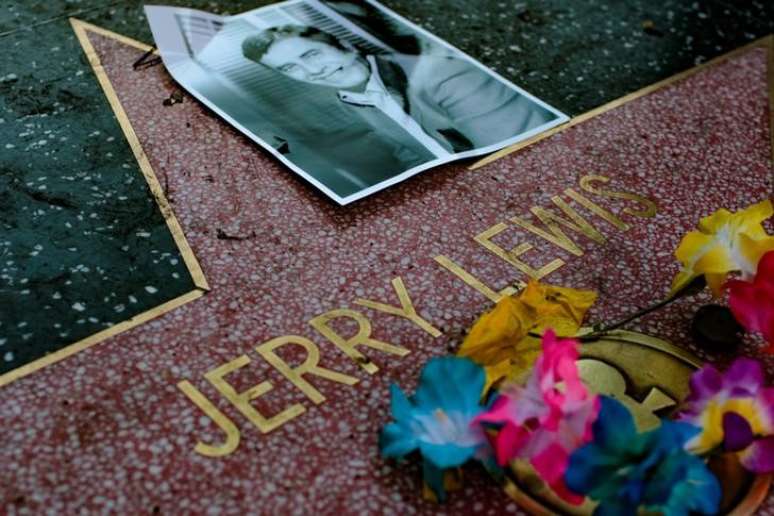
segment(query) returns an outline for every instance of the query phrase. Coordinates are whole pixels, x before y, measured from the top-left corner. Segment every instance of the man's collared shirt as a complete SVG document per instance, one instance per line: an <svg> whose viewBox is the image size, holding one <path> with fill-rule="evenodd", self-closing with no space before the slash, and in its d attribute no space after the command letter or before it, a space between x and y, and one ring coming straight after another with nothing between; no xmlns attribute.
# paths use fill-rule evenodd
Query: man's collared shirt
<svg viewBox="0 0 774 516"><path fill-rule="evenodd" d="M373 107L379 110L407 131L430 152L438 158L444 158L451 154L439 142L425 132L421 126L406 111L387 89L379 73L375 58L371 56L366 56L372 72L363 93L358 93L342 90L337 93L341 101L354 105Z"/></svg>

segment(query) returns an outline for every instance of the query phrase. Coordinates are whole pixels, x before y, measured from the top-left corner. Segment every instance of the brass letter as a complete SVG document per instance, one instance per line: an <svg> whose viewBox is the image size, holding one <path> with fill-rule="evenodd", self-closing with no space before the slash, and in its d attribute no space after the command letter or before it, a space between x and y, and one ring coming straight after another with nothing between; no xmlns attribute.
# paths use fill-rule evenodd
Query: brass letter
<svg viewBox="0 0 774 516"><path fill-rule="evenodd" d="M393 287L398 296L402 308L399 308L382 303L364 299L357 299L355 303L362 306L407 319L434 337L439 337L442 333L427 321L419 316L416 311L401 278L397 277L392 282Z"/></svg>
<svg viewBox="0 0 774 516"><path fill-rule="evenodd" d="M558 258L537 270L518 258L534 247L528 243L523 243L508 251L507 251L490 240L509 227L504 223L500 223L474 237L477 242L499 257L506 261L531 278L535 280L539 280L563 266L565 262Z"/></svg>
<svg viewBox="0 0 774 516"><path fill-rule="evenodd" d="M332 381L352 386L358 383L358 379L350 376L318 366L320 355L319 349L312 341L300 336L286 336L273 339L256 347L256 351L271 365L276 369L316 404L324 402L326 398L311 384L303 378L303 374L310 374ZM302 365L295 367L290 366L276 354L274 350L287 344L296 344L306 349L306 359Z"/></svg>
<svg viewBox="0 0 774 516"><path fill-rule="evenodd" d="M567 189L564 193L587 209L616 227L622 231L628 231L631 226L611 212L594 203L586 197L572 189Z"/></svg>
<svg viewBox="0 0 774 516"><path fill-rule="evenodd" d="M610 179L604 176L596 175L588 175L580 178L580 184L581 188L590 193L609 198L631 200L635 201L643 205L644 209L636 210L628 207L624 208L623 212L633 216L648 218L656 216L657 211L657 206L654 202L647 198L637 194L629 192L617 192L599 189L592 185L593 182L609 183Z"/></svg>
<svg viewBox="0 0 774 516"><path fill-rule="evenodd" d="M347 355L358 363L370 374L376 373L379 369L370 359L357 350L356 346L363 345L383 352L401 356L407 355L410 351L404 348L370 338L372 328L369 320L359 312L347 309L337 309L318 316L309 321L312 326ZM357 322L359 328L357 334L347 339L340 335L327 324L331 321L344 316Z"/></svg>
<svg viewBox="0 0 774 516"><path fill-rule="evenodd" d="M584 383L594 392L612 397L623 404L633 416L638 430L643 431L650 430L660 425L660 418L654 413L657 410L676 405L676 402L665 393L656 387L651 388L646 399L641 403L627 394L627 385L625 377L618 368L596 359L582 359L577 362L579 374Z"/></svg>
<svg viewBox="0 0 774 516"><path fill-rule="evenodd" d="M519 289L509 286L498 292L493 290L449 258L443 255L440 255L434 258L440 265L451 272L465 283L472 287L496 304L503 297L509 296L517 292ZM523 283L519 286L523 289Z"/></svg>
<svg viewBox="0 0 774 516"><path fill-rule="evenodd" d="M511 219L514 223L577 256L582 256L584 253L576 243L568 237L560 227L560 225L577 233L583 234L590 239L601 244L605 242L604 236L576 211L558 196L550 198L571 220L566 219L549 210L536 206L531 208L531 212L549 229L550 233L543 230L521 217L512 217Z"/></svg>
<svg viewBox="0 0 774 516"><path fill-rule="evenodd" d="M222 445L214 446L198 441L195 447L195 451L200 454L209 457L220 457L228 455L235 451L240 442L240 432L234 423L216 407L195 387L190 382L183 380L177 384L178 388L218 426L226 435L226 438Z"/></svg>
<svg viewBox="0 0 774 516"><path fill-rule="evenodd" d="M263 433L268 433L305 412L305 407L299 404L295 404L271 418L267 418L258 412L249 402L267 393L273 389L273 385L268 381L264 381L246 391L239 393L223 378L228 374L249 364L250 360L245 354L238 358L207 372L204 376L211 382L214 387L239 409L242 414L249 420Z"/></svg>

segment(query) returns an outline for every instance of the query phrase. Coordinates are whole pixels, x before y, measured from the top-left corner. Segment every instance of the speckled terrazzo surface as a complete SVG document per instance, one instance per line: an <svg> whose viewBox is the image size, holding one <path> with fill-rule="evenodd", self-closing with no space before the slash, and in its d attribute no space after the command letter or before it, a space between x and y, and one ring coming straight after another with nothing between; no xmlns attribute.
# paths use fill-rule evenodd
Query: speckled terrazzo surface
<svg viewBox="0 0 774 516"><path fill-rule="evenodd" d="M578 240L586 254L578 258L511 226L496 241L504 247L526 241L535 247L523 257L535 267L558 257L567 263L547 279L554 283L597 289L603 297L590 318L611 320L664 293L677 266L670 255L681 234L716 207L739 208L772 194L765 53L759 49L577 126L473 173L455 165L424 174L367 201L343 208L333 206L189 98L159 116L156 107L177 88L160 66L134 73L129 65L139 52L93 33L91 38L158 175L167 177L169 198L213 289L206 297L3 388L0 408L1 500L8 513L88 510L125 513L163 512L276 513L516 513L519 509L475 468L467 472L466 488L441 507L425 504L418 497L419 473L415 465L396 466L377 458L377 429L388 420L388 385L392 380L412 389L423 361L451 349L488 299L436 264L433 257L445 255L493 288L502 288L524 276L472 240L473 236L534 206L549 206L551 197L577 185L580 177L591 172L611 177L610 189L634 191L658 200L659 213L651 220L622 213L637 203L589 195L595 202L620 215L631 227L626 233L591 218L608 239L604 246ZM293 333L313 340L322 352L321 364L361 380L352 388L317 379L313 381L328 401L316 407L261 359L253 347L272 338ZM342 307L359 310L371 320L375 338L411 349L411 355L401 358L363 349L381 369L371 377L313 330L308 321L319 314ZM241 391L268 378L276 388L254 403L264 413L273 414L296 402L305 405L307 412L273 432L262 436L202 378L205 372L245 354L251 363L228 379ZM192 452L197 440L217 444L224 436L174 385L183 378L191 381L240 427L243 439L237 451L223 459L205 458ZM405 320L355 306L356 297L396 304L390 281L400 275L420 314L444 333L435 340ZM683 302L633 327L690 347L685 328L693 309L705 299ZM750 341L742 352L758 356L756 344ZM760 514L774 514L772 497ZM771 380L774 364L769 357L765 363ZM185 151L186 161L168 159ZM704 359L729 359L702 353Z"/></svg>

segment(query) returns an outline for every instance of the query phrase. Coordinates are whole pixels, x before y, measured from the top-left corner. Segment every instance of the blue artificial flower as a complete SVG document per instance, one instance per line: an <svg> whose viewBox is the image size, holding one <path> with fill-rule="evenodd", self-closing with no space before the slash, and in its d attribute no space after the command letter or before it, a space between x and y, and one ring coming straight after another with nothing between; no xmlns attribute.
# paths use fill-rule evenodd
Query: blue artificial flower
<svg viewBox="0 0 774 516"><path fill-rule="evenodd" d="M570 489L599 502L594 516L636 515L639 507L668 516L685 515L692 513L717 514L721 497L721 488L717 479L708 469L701 459L685 451L685 443L701 431L689 424L664 420L659 428L645 433L638 433L631 415L621 402L602 396L602 408L593 428L594 440L575 451L571 456L565 480Z"/></svg>
<svg viewBox="0 0 774 516"><path fill-rule="evenodd" d="M391 405L394 422L387 424L382 431L380 438L380 447L382 455L389 458L401 458L418 449L422 456L424 480L441 501L445 498L444 485L444 470L460 466L479 452L486 450L488 443L480 425L472 425L473 419L487 408L479 403L486 380L485 370L467 358L449 357L432 358L423 368L417 390L411 398L407 397L396 384L391 386Z"/></svg>

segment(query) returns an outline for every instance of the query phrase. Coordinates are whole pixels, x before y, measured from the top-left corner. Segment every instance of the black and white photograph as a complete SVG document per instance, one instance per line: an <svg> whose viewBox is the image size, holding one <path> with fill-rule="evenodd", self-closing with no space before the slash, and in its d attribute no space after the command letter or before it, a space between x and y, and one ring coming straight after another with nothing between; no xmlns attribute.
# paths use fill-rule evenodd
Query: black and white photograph
<svg viewBox="0 0 774 516"><path fill-rule="evenodd" d="M433 167L460 159L488 154L528 138L569 120L566 116L448 44L377 3L365 0L292 0L232 16L219 16L196 10L161 6L145 6L157 47L171 75L191 94L340 205L348 204Z"/></svg>

